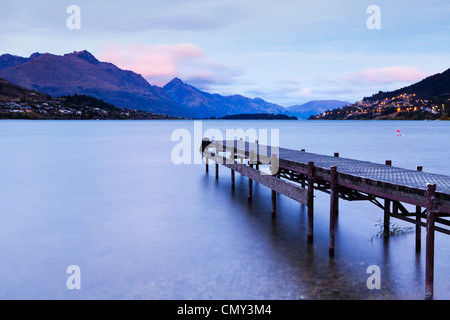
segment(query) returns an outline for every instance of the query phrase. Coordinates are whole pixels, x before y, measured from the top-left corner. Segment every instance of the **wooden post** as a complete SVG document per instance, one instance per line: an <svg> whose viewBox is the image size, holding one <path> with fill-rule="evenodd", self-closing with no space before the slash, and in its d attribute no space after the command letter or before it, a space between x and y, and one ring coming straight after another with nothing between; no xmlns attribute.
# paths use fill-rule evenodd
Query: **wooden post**
<svg viewBox="0 0 450 320"><path fill-rule="evenodd" d="M271 174L277 177L278 177L278 168L279 170L278 163L278 158L276 154L271 154L271 164L270 171L271 169ZM273 190L272 191L271 193L272 197L272 208L271 212L272 214L272 218L275 218L276 216L276 198L277 192Z"/></svg>
<svg viewBox="0 0 450 320"><path fill-rule="evenodd" d="M390 213L391 201L387 199L385 199L384 206L384 229L383 231L384 235L384 239L389 238L390 234ZM386 166L390 166L392 165L392 161L390 160L386 160L385 163Z"/></svg>
<svg viewBox="0 0 450 320"><path fill-rule="evenodd" d="M230 148L229 147L230 155L230 163L234 163L235 159L235 157L236 151L234 147ZM231 188L234 192L235 188L235 172L232 168L231 170Z"/></svg>
<svg viewBox="0 0 450 320"><path fill-rule="evenodd" d="M248 201L251 202L252 198L252 190L253 180L249 178L248 193ZM253 167L253 166L255 155L254 151L250 151L249 154L249 164L252 169Z"/></svg>
<svg viewBox="0 0 450 320"><path fill-rule="evenodd" d="M307 196L308 218L308 223L307 238L309 243L313 243L313 220L314 208L313 210L314 202L314 177L313 179L314 171L314 162L308 162L308 192Z"/></svg>
<svg viewBox="0 0 450 320"><path fill-rule="evenodd" d="M435 198L436 184L427 184L427 210L426 229L427 233L426 237L426 241L425 282L425 300L433 300L434 292L434 243L435 221L436 217L434 212Z"/></svg>
<svg viewBox="0 0 450 320"><path fill-rule="evenodd" d="M231 170L231 189L234 190L235 190L235 171L233 170Z"/></svg>
<svg viewBox="0 0 450 320"><path fill-rule="evenodd" d="M248 192L248 201L251 202L252 200L252 190L253 180L251 179L249 179ZM253 165L249 165L252 167L253 167Z"/></svg>
<svg viewBox="0 0 450 320"><path fill-rule="evenodd" d="M335 196L334 205L335 209L334 213L335 215L335 219L337 219L339 214L339 198L338 194L339 195L337 191L335 189ZM334 153L334 157L339 157L339 153ZM331 187L330 188L331 190Z"/></svg>
<svg viewBox="0 0 450 320"><path fill-rule="evenodd" d="M209 159L210 158L206 157L206 170L207 174L209 171Z"/></svg>
<svg viewBox="0 0 450 320"><path fill-rule="evenodd" d="M384 206L384 239L389 238L390 234L390 213L391 201L387 199L385 199ZM392 165L392 161L390 160L386 160L385 163L386 166L390 166Z"/></svg>
<svg viewBox="0 0 450 320"><path fill-rule="evenodd" d="M259 144L258 140L255 140L255 145L256 143L257 147L255 158L254 157L256 164L255 162L256 166L256 170L259 170L258 154L259 152L259 147L258 143Z"/></svg>
<svg viewBox="0 0 450 320"><path fill-rule="evenodd" d="M422 209L420 206L416 206L416 221L417 223L415 227L415 244L416 252L420 252L421 250L421 227L420 223L421 221ZM422 171L423 169L423 167L422 166L418 166L416 167L417 171Z"/></svg>
<svg viewBox="0 0 450 320"><path fill-rule="evenodd" d="M384 236L385 238L389 238L390 232L390 213L391 201L387 199L385 199L384 204Z"/></svg>
<svg viewBox="0 0 450 320"><path fill-rule="evenodd" d="M216 171L216 181L218 179L219 175L219 165L216 161L215 167Z"/></svg>
<svg viewBox="0 0 450 320"><path fill-rule="evenodd" d="M421 226L419 223L421 222L421 218L422 210L420 206L416 206L416 219L417 223L415 227L415 249L417 253L421 252Z"/></svg>
<svg viewBox="0 0 450 320"><path fill-rule="evenodd" d="M336 213L337 209L336 204L338 200L336 189L337 179L337 166L333 166L329 169L331 170L330 187L330 216L329 247L329 257L334 257L335 243L335 233Z"/></svg>
<svg viewBox="0 0 450 320"><path fill-rule="evenodd" d="M273 190L272 190L271 194L272 202L272 211L271 209L272 218L275 218L276 216L276 198L277 192Z"/></svg>

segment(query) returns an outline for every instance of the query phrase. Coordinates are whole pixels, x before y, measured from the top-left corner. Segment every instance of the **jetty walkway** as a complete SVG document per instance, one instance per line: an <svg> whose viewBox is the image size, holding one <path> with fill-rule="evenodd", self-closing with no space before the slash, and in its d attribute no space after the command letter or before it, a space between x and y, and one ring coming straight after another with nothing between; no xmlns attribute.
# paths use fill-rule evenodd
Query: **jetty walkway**
<svg viewBox="0 0 450 320"><path fill-rule="evenodd" d="M329 256L333 258L335 249L335 223L339 213L339 199L350 201L369 201L384 211L384 236L389 237L390 218L394 217L415 224L416 251L421 251L421 228L426 227L426 246L425 299L429 300L433 299L434 253L435 232L441 232L450 235L450 196L450 176L423 172L421 167L411 170L392 166L391 160L381 164L339 157L337 153L332 156L310 153L303 150L294 150L268 146L241 140L221 141L211 141L203 139L200 152L206 159L206 168L208 172L210 159L215 162L217 179L219 172L219 164L231 169L232 189L235 185L235 171L249 178L248 199L252 201L252 186L254 181L272 189L272 217L276 218L276 194L280 193L308 207L308 219L307 242L313 242L314 220L314 191L321 191L330 194L330 215Z"/></svg>

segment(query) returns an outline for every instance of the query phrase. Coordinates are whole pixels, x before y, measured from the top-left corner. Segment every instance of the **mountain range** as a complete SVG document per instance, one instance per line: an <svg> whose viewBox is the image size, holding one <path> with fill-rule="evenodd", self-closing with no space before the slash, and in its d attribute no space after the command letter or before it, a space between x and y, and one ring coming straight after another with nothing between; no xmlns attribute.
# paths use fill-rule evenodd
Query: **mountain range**
<svg viewBox="0 0 450 320"><path fill-rule="evenodd" d="M189 114L194 117L213 116L220 116L247 113L259 113L263 112L267 113L278 114L284 113L285 109L279 105L267 102L259 98L252 99L239 95L224 96L217 94L212 94L205 92L185 83L177 77L163 87L164 90L173 100L189 109Z"/></svg>
<svg viewBox="0 0 450 320"><path fill-rule="evenodd" d="M85 50L62 55L34 53L27 58L8 54L0 55L0 77L18 86L55 97L78 94L82 94L94 97L119 107L175 116L194 118L220 118L228 115L245 114L258 114L263 113L292 115L302 119L306 119L313 115L322 113L328 110L340 108L351 103L335 100L321 100L311 101L302 105L296 105L285 108L279 105L265 101L259 98L250 98L240 95L233 95L225 96L202 91L184 82L178 78L174 78L162 88L151 84L139 74L129 70L124 70L108 62L101 62L90 53ZM362 101L373 101L396 97L402 94L416 94L418 98L427 98L450 94L450 68L446 71L429 77L419 82L404 88L390 92L380 92Z"/></svg>
<svg viewBox="0 0 450 320"><path fill-rule="evenodd" d="M55 97L73 94L85 94L105 101L120 107L177 115L183 113L183 108L169 98L162 88L150 85L141 75L127 70L123 70L112 64L98 61L93 55L86 51L82 51L60 56L47 53L43 54L35 53L28 58L6 55L0 56L0 77L20 86L42 92Z"/></svg>
<svg viewBox="0 0 450 320"><path fill-rule="evenodd" d="M61 55L35 53L27 58L6 54L0 56L0 77L27 89L36 90L55 97L74 94L84 94L103 100L116 106L178 116L199 118L212 117L220 117L228 115L246 113L267 113L280 114L286 111L282 106L267 102L259 98L252 99L239 95L224 96L205 92L185 83L180 78L175 78L162 88L150 84L140 75L132 71L121 69L111 63L99 61L87 50Z"/></svg>
<svg viewBox="0 0 450 320"><path fill-rule="evenodd" d="M441 73L437 73L418 82L400 89L388 92L380 92L355 103L329 110L320 114L311 116L310 119L339 120L351 119L352 120L392 119L403 120L450 120L450 69Z"/></svg>
<svg viewBox="0 0 450 320"><path fill-rule="evenodd" d="M311 116L320 113L322 113L328 110L342 107L351 104L350 102L335 100L314 100L301 105L294 105L287 108L287 114L291 115L296 116L301 119L307 119Z"/></svg>
<svg viewBox="0 0 450 320"><path fill-rule="evenodd" d="M415 94L419 98L427 99L432 98L438 97L444 95L450 95L450 68L443 72L435 74L409 86L396 90L388 92L380 92L369 97L362 99L365 101L369 101L382 100L387 98L390 99L393 97L398 96L402 94Z"/></svg>

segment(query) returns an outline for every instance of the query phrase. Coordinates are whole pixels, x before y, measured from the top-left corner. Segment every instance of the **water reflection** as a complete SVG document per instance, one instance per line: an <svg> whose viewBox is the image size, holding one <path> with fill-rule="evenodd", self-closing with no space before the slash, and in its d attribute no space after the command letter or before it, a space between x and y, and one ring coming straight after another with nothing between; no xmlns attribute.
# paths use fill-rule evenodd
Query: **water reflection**
<svg viewBox="0 0 450 320"><path fill-rule="evenodd" d="M307 218L307 211L305 207L279 195L277 199L277 217L273 220L270 215L270 191L255 182L253 190L253 200L250 204L247 200L247 179L236 175L236 189L232 192L228 169L222 168L221 176L214 192L220 192L224 202L228 198L239 223L239 228L250 234L252 238L269 240L268 246L260 249L259 255L265 255L269 261L276 261L276 265L270 268L270 273L276 274L277 282L284 284L278 287L283 293L289 293L288 299L422 299L424 275L423 264L423 255L416 254L411 244L407 247L412 250L403 250L405 243L415 239L409 235L392 237L388 240L377 237L375 223L377 219L377 206L367 208L367 204L345 203L341 200L341 210L336 227L336 257L329 259L328 254L328 212L325 205L329 200L326 195L316 195L315 226L314 244L308 244L306 240ZM369 276L366 269L371 265L379 265L382 276L382 290L368 290L366 283ZM255 294L264 290L255 285L253 298L271 299L275 297ZM214 179L213 174L204 174L208 179ZM356 237L351 234L357 228L358 232ZM365 220L366 225L357 220ZM359 219L353 216L360 215Z"/></svg>
<svg viewBox="0 0 450 320"><path fill-rule="evenodd" d="M219 180L215 179L214 164L206 174L204 165L174 165L170 160L171 148L170 137L173 130L181 127L192 128L192 122L140 122L50 122L4 121L0 127L0 166L4 169L0 186L0 253L3 262L0 266L1 299L339 299L423 299L425 250L416 255L414 233L393 237L388 242L376 237L379 228L375 225L383 213L371 203L340 201L340 214L337 222L335 259L328 258L329 196L320 192L315 193L314 244L307 244L307 209L282 195L277 197L277 218L271 219L270 189L253 182L253 202L248 202L248 180L237 173L235 191L231 190L230 170L220 166ZM447 169L447 140L436 141L435 137L449 134L440 124L401 123L408 136L390 141L393 123L327 122L262 122L247 124L259 128L280 128L280 145L290 148L304 147L309 151L328 154L339 151L343 157L384 159L391 158L396 166L424 164L424 170L439 172ZM449 236L436 233L435 299L450 299L450 276L446 271L450 259ZM82 274L82 290L74 292L66 289L66 267L73 264L80 265ZM366 285L367 267L377 264L381 270L381 290L369 290ZM210 127L222 129L242 127L246 122L212 122L204 122L204 130ZM344 140L363 131L365 135L350 145ZM383 148L371 142L385 139L392 148ZM434 159L425 165L424 153Z"/></svg>

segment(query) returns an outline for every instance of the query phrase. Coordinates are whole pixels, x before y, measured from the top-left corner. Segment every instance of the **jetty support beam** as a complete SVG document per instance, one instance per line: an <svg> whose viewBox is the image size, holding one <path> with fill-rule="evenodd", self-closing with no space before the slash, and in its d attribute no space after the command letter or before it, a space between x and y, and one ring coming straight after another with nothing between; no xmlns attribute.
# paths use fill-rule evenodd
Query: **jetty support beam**
<svg viewBox="0 0 450 320"><path fill-rule="evenodd" d="M279 160L277 155L276 154L272 154L271 157L271 165L270 169L272 176L278 178L279 166ZM276 199L277 193L276 191L272 189L271 196L272 204L271 215L272 213L272 218L275 218L276 216Z"/></svg>
<svg viewBox="0 0 450 320"><path fill-rule="evenodd" d="M308 220L307 239L310 244L311 243L313 242L313 237L314 211L313 206L314 208L314 162L308 162L308 173L307 178L308 182L307 197L308 216Z"/></svg>
<svg viewBox="0 0 450 320"><path fill-rule="evenodd" d="M307 204L307 191L298 186L291 183L283 180L275 176L263 172L244 164L239 163L235 161L226 160L223 156L219 155L210 155L211 159L216 162L216 164L220 163L232 170L233 170L269 188L294 200L303 204Z"/></svg>
<svg viewBox="0 0 450 320"><path fill-rule="evenodd" d="M334 258L335 242L335 233L336 217L338 198L338 194L336 185L337 185L337 166L333 166L329 169L331 170L330 187L330 215L329 248L329 256Z"/></svg>
<svg viewBox="0 0 450 320"><path fill-rule="evenodd" d="M426 228L426 240L425 283L425 300L433 300L434 294L434 256L435 234L435 224L436 214L434 210L435 206L435 198L436 184L427 184L427 195Z"/></svg>
<svg viewBox="0 0 450 320"><path fill-rule="evenodd" d="M422 209L420 206L416 206L416 223L417 221L415 228L415 245L416 251L418 254L421 250L421 221ZM423 167L421 166L417 166L416 169L418 171L422 171L423 169Z"/></svg>

